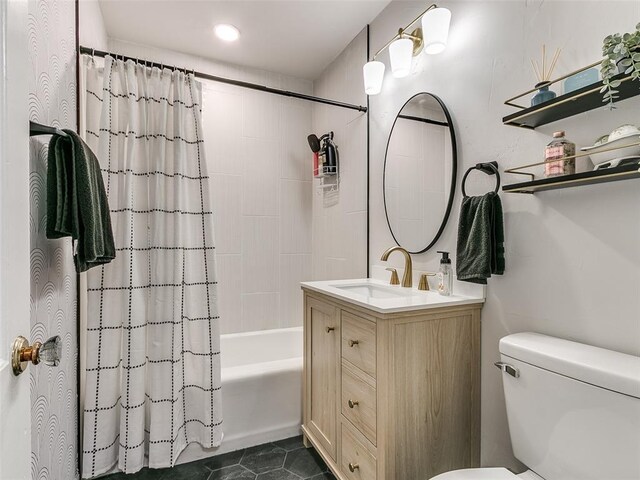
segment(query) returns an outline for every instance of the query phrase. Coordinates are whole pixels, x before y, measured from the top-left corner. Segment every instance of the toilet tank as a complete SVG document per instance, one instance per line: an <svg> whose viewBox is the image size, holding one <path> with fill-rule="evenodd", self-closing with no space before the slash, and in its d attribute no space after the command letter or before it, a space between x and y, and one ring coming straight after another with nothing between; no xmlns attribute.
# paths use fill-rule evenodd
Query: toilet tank
<svg viewBox="0 0 640 480"><path fill-rule="evenodd" d="M534 333L519 333L502 338L500 342L501 361L516 368L515 376L504 370L502 374L508 420L514 455L530 469L546 480L640 480L640 357L634 356Z"/></svg>

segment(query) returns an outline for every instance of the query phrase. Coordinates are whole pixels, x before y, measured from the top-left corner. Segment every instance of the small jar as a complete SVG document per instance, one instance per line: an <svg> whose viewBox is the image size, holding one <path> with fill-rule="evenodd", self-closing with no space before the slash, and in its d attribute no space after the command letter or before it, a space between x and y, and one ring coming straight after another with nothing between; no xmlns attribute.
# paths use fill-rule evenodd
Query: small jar
<svg viewBox="0 0 640 480"><path fill-rule="evenodd" d="M566 157L571 157L575 155L575 144L565 139L565 131L560 131L553 134L554 140L547 145L545 149L545 162L545 178L571 174L575 174L575 158L572 158L556 162L549 162L549 160L558 159Z"/></svg>

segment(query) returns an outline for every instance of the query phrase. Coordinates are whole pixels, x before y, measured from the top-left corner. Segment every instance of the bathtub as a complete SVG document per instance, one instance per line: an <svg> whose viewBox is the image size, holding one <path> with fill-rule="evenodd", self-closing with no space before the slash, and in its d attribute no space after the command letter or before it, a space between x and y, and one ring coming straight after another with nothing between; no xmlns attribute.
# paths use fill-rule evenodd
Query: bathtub
<svg viewBox="0 0 640 480"><path fill-rule="evenodd" d="M206 450L197 444L190 444L177 459L179 464L297 435L301 433L302 409L302 388L303 336L301 327L221 335L221 369L224 437L221 447Z"/></svg>

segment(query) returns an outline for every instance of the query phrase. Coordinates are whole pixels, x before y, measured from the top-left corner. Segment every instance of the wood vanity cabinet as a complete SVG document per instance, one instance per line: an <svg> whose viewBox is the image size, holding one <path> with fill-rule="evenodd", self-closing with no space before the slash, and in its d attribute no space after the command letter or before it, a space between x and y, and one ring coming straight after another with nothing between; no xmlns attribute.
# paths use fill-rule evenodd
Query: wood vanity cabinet
<svg viewBox="0 0 640 480"><path fill-rule="evenodd" d="M481 303L396 313L380 313L304 288L305 309L304 330L304 364L303 429L305 442L313 445L339 480L425 480L449 470L480 466L480 317Z"/></svg>

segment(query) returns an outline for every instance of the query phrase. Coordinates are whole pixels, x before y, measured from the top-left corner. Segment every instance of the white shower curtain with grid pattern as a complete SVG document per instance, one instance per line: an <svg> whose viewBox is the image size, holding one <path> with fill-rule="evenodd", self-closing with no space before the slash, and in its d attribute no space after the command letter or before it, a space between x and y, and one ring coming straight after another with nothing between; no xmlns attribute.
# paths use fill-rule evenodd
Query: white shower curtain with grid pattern
<svg viewBox="0 0 640 480"><path fill-rule="evenodd" d="M211 448L220 444L222 437L218 310L217 305L213 229L201 121L201 84L182 72L163 71L107 57L103 66L90 57L83 56L86 93L86 140L100 161L111 211L117 254L114 262L87 272L86 369L83 414L82 476L89 479L117 467L128 474L142 468L147 462L151 468L172 467L181 451L192 441Z"/></svg>

